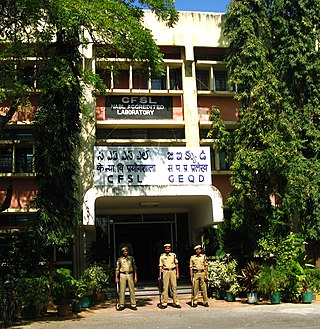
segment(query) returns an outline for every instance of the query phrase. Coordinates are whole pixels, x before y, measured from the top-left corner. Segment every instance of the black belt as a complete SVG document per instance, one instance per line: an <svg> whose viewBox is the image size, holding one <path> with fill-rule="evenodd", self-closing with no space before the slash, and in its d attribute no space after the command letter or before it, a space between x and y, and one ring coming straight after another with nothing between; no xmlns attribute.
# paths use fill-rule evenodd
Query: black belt
<svg viewBox="0 0 320 329"><path fill-rule="evenodd" d="M171 271L176 269L176 267L172 268L163 268L163 270Z"/></svg>
<svg viewBox="0 0 320 329"><path fill-rule="evenodd" d="M206 271L204 270L199 270L193 269L193 272L196 273L202 273Z"/></svg>
<svg viewBox="0 0 320 329"><path fill-rule="evenodd" d="M132 274L133 272L134 271L126 272L121 272L120 270L120 274Z"/></svg>

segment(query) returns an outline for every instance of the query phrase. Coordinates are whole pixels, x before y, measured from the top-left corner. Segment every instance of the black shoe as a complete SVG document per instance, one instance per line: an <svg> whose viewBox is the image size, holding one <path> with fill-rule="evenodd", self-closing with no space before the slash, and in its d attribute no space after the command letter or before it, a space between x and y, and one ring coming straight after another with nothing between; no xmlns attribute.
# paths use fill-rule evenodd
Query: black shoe
<svg viewBox="0 0 320 329"><path fill-rule="evenodd" d="M197 307L197 304L192 304L192 307L195 308Z"/></svg>
<svg viewBox="0 0 320 329"><path fill-rule="evenodd" d="M166 309L168 307L165 305L160 304L158 307L161 309Z"/></svg>
<svg viewBox="0 0 320 329"><path fill-rule="evenodd" d="M210 304L206 303L205 302L204 307L209 307L209 305Z"/></svg>
<svg viewBox="0 0 320 329"><path fill-rule="evenodd" d="M136 306L132 306L131 309L132 310L137 311L137 307Z"/></svg>
<svg viewBox="0 0 320 329"><path fill-rule="evenodd" d="M172 306L176 308L181 308L181 305L175 304Z"/></svg>
<svg viewBox="0 0 320 329"><path fill-rule="evenodd" d="M123 306L119 306L117 309L117 311L123 311L124 309L124 307Z"/></svg>

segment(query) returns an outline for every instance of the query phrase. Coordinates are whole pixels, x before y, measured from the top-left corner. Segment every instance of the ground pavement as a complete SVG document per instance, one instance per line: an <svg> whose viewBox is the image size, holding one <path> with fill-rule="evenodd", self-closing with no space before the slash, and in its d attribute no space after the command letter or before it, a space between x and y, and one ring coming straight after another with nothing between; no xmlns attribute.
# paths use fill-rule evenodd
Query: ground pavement
<svg viewBox="0 0 320 329"><path fill-rule="evenodd" d="M256 305L248 305L245 300L239 299L235 302L227 302L222 300L210 299L209 302L210 308L204 308L200 302L197 308L191 308L189 304L190 299L184 296L180 300L182 308L178 309L174 308L169 304L167 309L162 310L157 307L158 299L153 298L143 299L141 298L137 299L137 304L138 310L134 311L128 308L120 312L115 310L115 301L106 301L99 304L92 308L83 311L79 313L64 317L58 317L53 310L42 318L35 321L24 321L20 324L13 327L22 329L55 329L60 328L77 329L81 328L92 329L101 329L105 328L112 329L167 329L209 328L218 329L222 328L239 329L251 328L264 329L291 329L295 328L314 329L320 329L320 301L315 301L311 304L291 304L282 303L278 305L271 305L267 302L260 302Z"/></svg>

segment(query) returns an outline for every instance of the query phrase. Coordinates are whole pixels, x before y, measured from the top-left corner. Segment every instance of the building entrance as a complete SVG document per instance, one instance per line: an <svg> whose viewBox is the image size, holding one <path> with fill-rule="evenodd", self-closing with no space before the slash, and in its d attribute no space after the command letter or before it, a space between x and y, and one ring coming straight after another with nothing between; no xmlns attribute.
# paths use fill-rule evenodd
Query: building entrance
<svg viewBox="0 0 320 329"><path fill-rule="evenodd" d="M136 261L138 269L139 280L157 279L158 273L158 263L160 254L163 252L163 243L172 241L172 223L146 223L142 224L115 224L115 245L119 250L124 245L128 245Z"/></svg>
<svg viewBox="0 0 320 329"><path fill-rule="evenodd" d="M181 275L187 275L186 257L189 249L189 235L188 214L153 214L141 215L109 215L104 218L96 218L96 249L99 254L103 250L108 250L100 255L114 267L117 258L119 257L121 248L126 244L129 248L131 253L134 257L136 261L138 269L138 281L153 281L157 279L158 275L158 263L160 254L163 252L163 245L166 243L171 243L174 251L178 256Z"/></svg>

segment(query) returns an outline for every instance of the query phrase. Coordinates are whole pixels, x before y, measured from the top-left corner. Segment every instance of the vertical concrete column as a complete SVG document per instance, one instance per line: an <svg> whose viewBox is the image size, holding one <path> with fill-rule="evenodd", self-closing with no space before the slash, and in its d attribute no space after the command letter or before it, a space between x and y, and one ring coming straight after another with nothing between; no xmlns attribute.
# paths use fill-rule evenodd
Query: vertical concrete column
<svg viewBox="0 0 320 329"><path fill-rule="evenodd" d="M185 57L183 69L183 103L185 126L185 130L186 146L199 146L200 142L199 129L198 119L197 96L196 76L195 71L195 65L192 45L187 45L185 49Z"/></svg>

